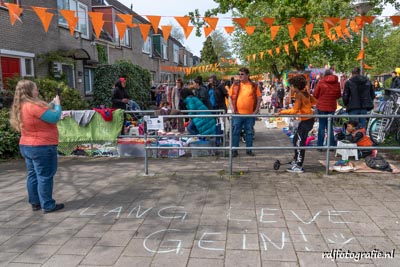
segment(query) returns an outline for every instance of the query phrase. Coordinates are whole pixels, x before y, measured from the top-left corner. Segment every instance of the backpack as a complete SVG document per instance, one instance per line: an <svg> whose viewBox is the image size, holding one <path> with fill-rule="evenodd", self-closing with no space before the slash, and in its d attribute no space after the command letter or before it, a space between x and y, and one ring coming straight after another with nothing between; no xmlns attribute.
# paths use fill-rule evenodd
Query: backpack
<svg viewBox="0 0 400 267"><path fill-rule="evenodd" d="M377 169L378 170L391 172L393 171L389 163L381 156L377 155L374 157L369 156L365 157L365 162L367 166L373 169Z"/></svg>

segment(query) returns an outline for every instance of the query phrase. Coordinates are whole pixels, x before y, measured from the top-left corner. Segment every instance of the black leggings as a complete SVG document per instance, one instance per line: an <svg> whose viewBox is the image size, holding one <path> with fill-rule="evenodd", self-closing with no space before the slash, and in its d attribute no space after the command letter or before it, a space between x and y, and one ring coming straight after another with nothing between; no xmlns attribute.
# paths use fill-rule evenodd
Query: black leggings
<svg viewBox="0 0 400 267"><path fill-rule="evenodd" d="M306 140L308 136L308 134L313 127L314 121L313 117L312 119L304 120L299 123L297 130L295 133L293 140L293 145L296 147L305 146ZM299 167L303 166L304 159L305 155L305 150L303 149L295 149L294 159Z"/></svg>

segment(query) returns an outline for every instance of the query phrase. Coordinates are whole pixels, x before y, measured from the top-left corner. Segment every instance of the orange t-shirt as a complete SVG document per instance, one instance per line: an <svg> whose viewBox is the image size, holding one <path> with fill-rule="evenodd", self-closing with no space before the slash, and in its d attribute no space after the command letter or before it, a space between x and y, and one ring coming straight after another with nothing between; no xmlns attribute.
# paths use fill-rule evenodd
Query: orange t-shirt
<svg viewBox="0 0 400 267"><path fill-rule="evenodd" d="M21 114L21 119L22 123L21 136L19 144L24 145L36 146L49 145L58 145L58 131L57 124L47 123L39 118L45 113L48 108L37 105L29 102L22 103Z"/></svg>
<svg viewBox="0 0 400 267"><path fill-rule="evenodd" d="M239 94L238 94L236 106L237 106L237 112L240 114L252 114L254 111L254 106L257 100L258 99L254 99L254 95L251 81L246 83L242 82L240 84ZM256 90L256 94L257 98L261 97L262 95L260 91L257 86ZM233 85L232 85L229 91L229 96L232 96L233 90Z"/></svg>

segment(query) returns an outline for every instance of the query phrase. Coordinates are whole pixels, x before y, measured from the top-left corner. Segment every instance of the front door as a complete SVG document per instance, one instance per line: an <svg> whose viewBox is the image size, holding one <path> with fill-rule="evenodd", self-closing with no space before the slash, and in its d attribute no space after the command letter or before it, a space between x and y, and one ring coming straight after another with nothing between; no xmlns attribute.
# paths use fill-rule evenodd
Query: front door
<svg viewBox="0 0 400 267"><path fill-rule="evenodd" d="M16 75L21 75L20 59L19 58L5 57L0 57L1 61L1 65L2 79L4 87L8 87L6 85L7 80L5 79L14 77Z"/></svg>

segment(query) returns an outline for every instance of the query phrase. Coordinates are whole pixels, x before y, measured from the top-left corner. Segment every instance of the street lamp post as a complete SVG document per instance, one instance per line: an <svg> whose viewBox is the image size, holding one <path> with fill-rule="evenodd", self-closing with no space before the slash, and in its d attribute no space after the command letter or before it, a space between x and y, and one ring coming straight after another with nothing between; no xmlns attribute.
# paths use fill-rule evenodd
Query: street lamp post
<svg viewBox="0 0 400 267"><path fill-rule="evenodd" d="M358 13L362 16L365 16L372 7L373 7L370 1L371 0L353 0L351 3L351 5L355 10ZM362 23L361 34L361 51L364 51L364 23ZM364 73L364 53L360 61L360 65L361 75L365 74Z"/></svg>

